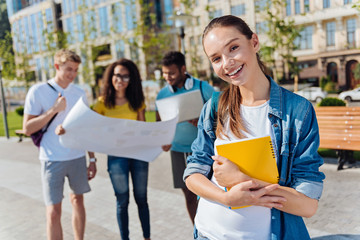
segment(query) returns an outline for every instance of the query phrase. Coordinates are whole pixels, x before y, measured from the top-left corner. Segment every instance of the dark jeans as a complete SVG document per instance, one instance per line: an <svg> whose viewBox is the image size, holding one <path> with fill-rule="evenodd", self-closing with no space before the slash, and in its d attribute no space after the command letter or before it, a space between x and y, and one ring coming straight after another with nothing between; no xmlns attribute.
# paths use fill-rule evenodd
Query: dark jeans
<svg viewBox="0 0 360 240"><path fill-rule="evenodd" d="M120 231L121 239L125 240L129 240L129 230L128 225L129 219L128 215L129 193L129 171L131 174L135 201L138 207L138 212L143 232L143 238L150 238L150 222L149 209L147 199L148 166L149 166L148 162L120 157L108 156L108 170L117 201L117 218Z"/></svg>

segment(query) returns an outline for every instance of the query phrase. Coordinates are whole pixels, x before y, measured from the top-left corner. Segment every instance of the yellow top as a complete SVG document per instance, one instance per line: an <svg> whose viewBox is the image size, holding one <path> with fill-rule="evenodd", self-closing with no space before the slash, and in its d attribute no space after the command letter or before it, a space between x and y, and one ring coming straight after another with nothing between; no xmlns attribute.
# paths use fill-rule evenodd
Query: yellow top
<svg viewBox="0 0 360 240"><path fill-rule="evenodd" d="M105 106L103 97L99 97L98 100L93 107L93 110L98 113L107 117L117 118L133 120L137 120L138 112L131 109L129 104L128 102L122 105L117 105L113 108L109 108ZM146 106L144 102L138 111L142 111Z"/></svg>

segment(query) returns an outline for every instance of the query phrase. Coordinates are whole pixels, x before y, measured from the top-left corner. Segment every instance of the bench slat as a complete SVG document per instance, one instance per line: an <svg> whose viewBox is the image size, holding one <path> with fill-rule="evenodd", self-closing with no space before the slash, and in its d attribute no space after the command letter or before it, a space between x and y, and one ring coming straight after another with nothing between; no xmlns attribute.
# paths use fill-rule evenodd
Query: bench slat
<svg viewBox="0 0 360 240"><path fill-rule="evenodd" d="M343 141L320 138L320 148L324 148L342 150L347 150L360 151L360 141Z"/></svg>
<svg viewBox="0 0 360 240"><path fill-rule="evenodd" d="M360 151L360 107L316 107L315 110L319 127L320 141L320 147L325 148L341 150L353 150Z"/></svg>

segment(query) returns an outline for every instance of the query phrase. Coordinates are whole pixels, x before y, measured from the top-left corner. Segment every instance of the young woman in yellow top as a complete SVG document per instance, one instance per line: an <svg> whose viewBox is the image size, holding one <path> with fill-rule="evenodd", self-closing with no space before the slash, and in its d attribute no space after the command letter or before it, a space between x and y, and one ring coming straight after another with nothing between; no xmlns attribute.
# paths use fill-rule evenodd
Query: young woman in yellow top
<svg viewBox="0 0 360 240"><path fill-rule="evenodd" d="M120 59L107 67L103 77L104 86L102 95L94 106L93 109L100 114L109 117L145 121L145 106L140 74L136 65L131 60L125 59ZM125 240L129 239L128 218L129 190L129 171L131 174L134 190L134 197L137 205L143 233L144 239L150 239L150 224L149 209L147 201L148 162L121 157L108 155L108 170L115 193L117 201L117 218L120 231L121 239Z"/></svg>

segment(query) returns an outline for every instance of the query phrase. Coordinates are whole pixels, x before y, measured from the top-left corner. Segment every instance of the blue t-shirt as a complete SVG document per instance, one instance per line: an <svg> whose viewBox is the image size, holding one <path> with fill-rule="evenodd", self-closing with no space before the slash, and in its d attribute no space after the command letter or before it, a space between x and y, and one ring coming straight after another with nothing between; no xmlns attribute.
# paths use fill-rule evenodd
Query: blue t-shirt
<svg viewBox="0 0 360 240"><path fill-rule="evenodd" d="M177 123L175 135L173 140L171 150L179 152L191 152L191 145L197 136L197 128L185 120L184 122ZM156 100L157 100L188 92L200 89L200 81L201 83L201 89L202 95L204 99L204 103L210 99L214 90L212 86L205 81L201 81L199 80L192 77L193 81L193 88L186 90L184 86L181 88L176 88L175 92L171 92L168 85L161 89L157 96Z"/></svg>

